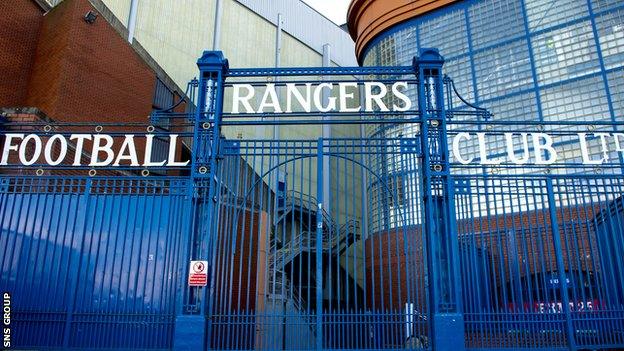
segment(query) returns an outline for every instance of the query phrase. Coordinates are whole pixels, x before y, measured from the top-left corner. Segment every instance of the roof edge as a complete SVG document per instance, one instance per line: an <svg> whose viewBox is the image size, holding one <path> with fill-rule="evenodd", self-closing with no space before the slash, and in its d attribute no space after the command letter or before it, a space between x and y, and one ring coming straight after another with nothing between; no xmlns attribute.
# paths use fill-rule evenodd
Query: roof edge
<svg viewBox="0 0 624 351"><path fill-rule="evenodd" d="M355 42L356 57L361 64L365 49L370 42L380 34L398 24L425 14L459 1L460 0L418 0L414 1L406 0L352 0L349 6L347 17L347 22L349 33Z"/></svg>

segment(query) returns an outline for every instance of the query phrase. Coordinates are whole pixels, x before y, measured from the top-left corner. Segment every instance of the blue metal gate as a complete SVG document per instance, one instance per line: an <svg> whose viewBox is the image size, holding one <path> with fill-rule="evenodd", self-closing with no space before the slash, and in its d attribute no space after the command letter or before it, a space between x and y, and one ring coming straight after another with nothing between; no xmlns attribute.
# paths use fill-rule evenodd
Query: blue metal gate
<svg viewBox="0 0 624 351"><path fill-rule="evenodd" d="M185 180L148 180L129 177L117 180L74 177L8 177L3 177L0 198L2 233L0 239L2 271L0 286L12 295L13 313L12 323L14 334L13 345L24 347L79 348L170 348L172 341L180 251L188 234L188 224L181 215L189 210L185 197L188 184Z"/></svg>
<svg viewBox="0 0 624 351"><path fill-rule="evenodd" d="M189 96L198 96L192 113L155 112L148 125L9 123L4 130L34 130L41 134L91 130L121 138L126 134L154 137L154 142L175 134L191 163L175 168L151 165L138 172L133 167L110 167L97 170L87 167L31 165L0 177L1 263L0 290L13 294L14 344L20 347L98 349L102 348L259 350L356 349L609 349L624 347L624 238L622 150L603 147L623 129L620 123L576 121L557 122L500 120L457 96L452 80L442 74L443 58L434 50L424 50L410 67L230 69L221 52L206 52L199 61L200 79L190 83ZM283 96L290 85L346 84L353 88L353 102L377 91L366 83L396 84L406 83L405 96L412 101L411 107L389 111L334 110L310 111L299 99L284 110L241 112L229 104L241 86L262 92L256 103L293 98ZM208 286L187 286L189 260L208 260ZM535 141L545 133L554 137L562 158L548 163L553 151ZM314 97L323 105L337 100L327 90ZM584 141L585 154L574 151ZM609 162L590 162L604 156ZM388 106L402 102L385 99Z"/></svg>

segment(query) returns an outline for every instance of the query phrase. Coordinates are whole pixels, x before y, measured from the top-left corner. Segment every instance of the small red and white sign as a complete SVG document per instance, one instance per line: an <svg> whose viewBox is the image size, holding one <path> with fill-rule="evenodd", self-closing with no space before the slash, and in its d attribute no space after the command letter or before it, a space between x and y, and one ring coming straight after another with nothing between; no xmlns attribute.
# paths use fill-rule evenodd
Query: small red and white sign
<svg viewBox="0 0 624 351"><path fill-rule="evenodd" d="M189 277L188 284L190 286L207 286L207 265L208 265L207 261L190 261Z"/></svg>

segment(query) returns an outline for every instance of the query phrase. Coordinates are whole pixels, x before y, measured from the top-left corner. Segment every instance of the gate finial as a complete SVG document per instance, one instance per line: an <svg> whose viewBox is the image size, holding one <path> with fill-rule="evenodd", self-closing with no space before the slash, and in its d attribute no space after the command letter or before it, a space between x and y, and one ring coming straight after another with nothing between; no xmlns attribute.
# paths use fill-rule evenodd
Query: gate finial
<svg viewBox="0 0 624 351"><path fill-rule="evenodd" d="M229 62L225 57L222 51L204 51L200 59L198 59L197 64L201 72L208 71L215 71L215 68L220 68L224 74L229 70Z"/></svg>
<svg viewBox="0 0 624 351"><path fill-rule="evenodd" d="M435 66L440 66L440 67L444 64L445 60L443 56L439 52L438 48L421 48L418 56L413 57L413 63L412 65L417 72L419 66L423 64Z"/></svg>

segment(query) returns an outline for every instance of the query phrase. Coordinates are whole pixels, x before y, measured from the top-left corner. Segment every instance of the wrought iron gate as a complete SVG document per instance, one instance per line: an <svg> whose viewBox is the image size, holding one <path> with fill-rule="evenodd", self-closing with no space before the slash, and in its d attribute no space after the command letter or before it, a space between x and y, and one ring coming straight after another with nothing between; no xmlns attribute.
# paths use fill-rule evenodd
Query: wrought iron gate
<svg viewBox="0 0 624 351"><path fill-rule="evenodd" d="M546 166L538 161L534 166L492 162L467 165L449 152L451 143L459 134L487 131L495 135L532 131L550 133L563 140L560 144L569 149L575 133L619 132L619 123L572 121L559 122L497 121L486 111L464 101L456 92L452 81L441 74L442 58L434 51L423 51L412 67L236 70L216 66L223 75L211 81L217 91L225 91L234 84L267 85L307 84L314 79L326 83L383 81L388 84L402 80L415 86L408 93L416 108L404 112L343 113L278 112L253 115L224 111L218 98L212 102L208 119L226 138L219 141L210 168L217 166L208 178L215 180L212 236L213 284L206 309L208 346L217 349L425 349L472 348L530 348L567 349L617 347L624 341L622 318L621 259L615 251L624 230L621 224L621 154L598 168L581 163L577 153ZM273 129L263 137L246 137L241 125ZM280 137L278 128L288 127L294 137ZM501 158L503 148L494 143L493 158ZM480 147L470 143L464 147L478 156ZM548 157L546 151L534 155L539 161ZM222 62L217 56L207 56L205 61ZM602 153L594 144L588 154ZM317 124L322 126L310 133L305 132Z"/></svg>
<svg viewBox="0 0 624 351"><path fill-rule="evenodd" d="M524 349L533 348L574 350L624 347L624 247L622 153L616 148L605 152L599 131L614 137L623 127L615 122L501 120L459 98L450 79L442 74L443 58L434 50L424 50L411 67L230 69L221 52L206 52L199 61L200 79L190 83L190 96L197 96L195 109L189 113L155 112L149 126L46 123L6 123L5 131L34 130L49 139L51 130L63 134L91 129L121 138L126 134L153 136L154 143L175 134L191 163L175 168L152 166L138 172L133 167L110 167L96 170L88 167L31 165L18 170L31 175L1 175L0 289L12 292L17 346L43 348L247 349ZM368 111L308 111L301 101L281 111L242 113L229 105L236 86L251 87L279 101L289 85L351 84L353 102L362 99L367 82L405 83L412 108ZM503 133L548 133L559 138L564 155L558 162L509 162ZM195 288L187 285L189 260L209 261L208 286ZM574 151L578 134L589 135L586 156L607 155L610 161L590 166ZM527 146L512 137L511 148L542 161L550 156L544 145ZM335 98L327 90L315 97L324 106ZM487 134L494 139L486 155L479 146ZM41 290L51 292L43 300ZM402 103L385 99L387 105Z"/></svg>
<svg viewBox="0 0 624 351"><path fill-rule="evenodd" d="M414 67L295 69L229 69L223 57L209 52L199 61L203 74L199 84L200 99L205 92L213 97L198 105L197 122L209 135L222 135L211 143L195 143L195 155L210 155L202 160L195 156L194 176L209 181L209 201L206 205L205 250L198 256L211 258L212 280L205 304L207 346L214 349L325 349L430 348L434 341L441 345L462 342L462 322L458 299L459 283L454 241L435 239L447 228L453 227L451 186L443 109L441 58L432 50L416 61ZM297 111L252 114L223 110L223 96L236 85L285 88L290 84L332 83L348 82L356 85L381 79L385 82L400 81L411 82L420 93L413 99L428 109L407 109L392 116L381 116L375 112L350 113ZM369 128L424 125L425 132L404 137L399 135L380 135ZM433 325L454 329L431 334ZM433 133L427 133L428 123L440 125ZM387 159L400 160L399 164L389 166ZM291 135L280 137L279 128ZM424 79L417 80L415 68ZM433 290L428 282L438 282ZM244 137L245 132L257 137Z"/></svg>

